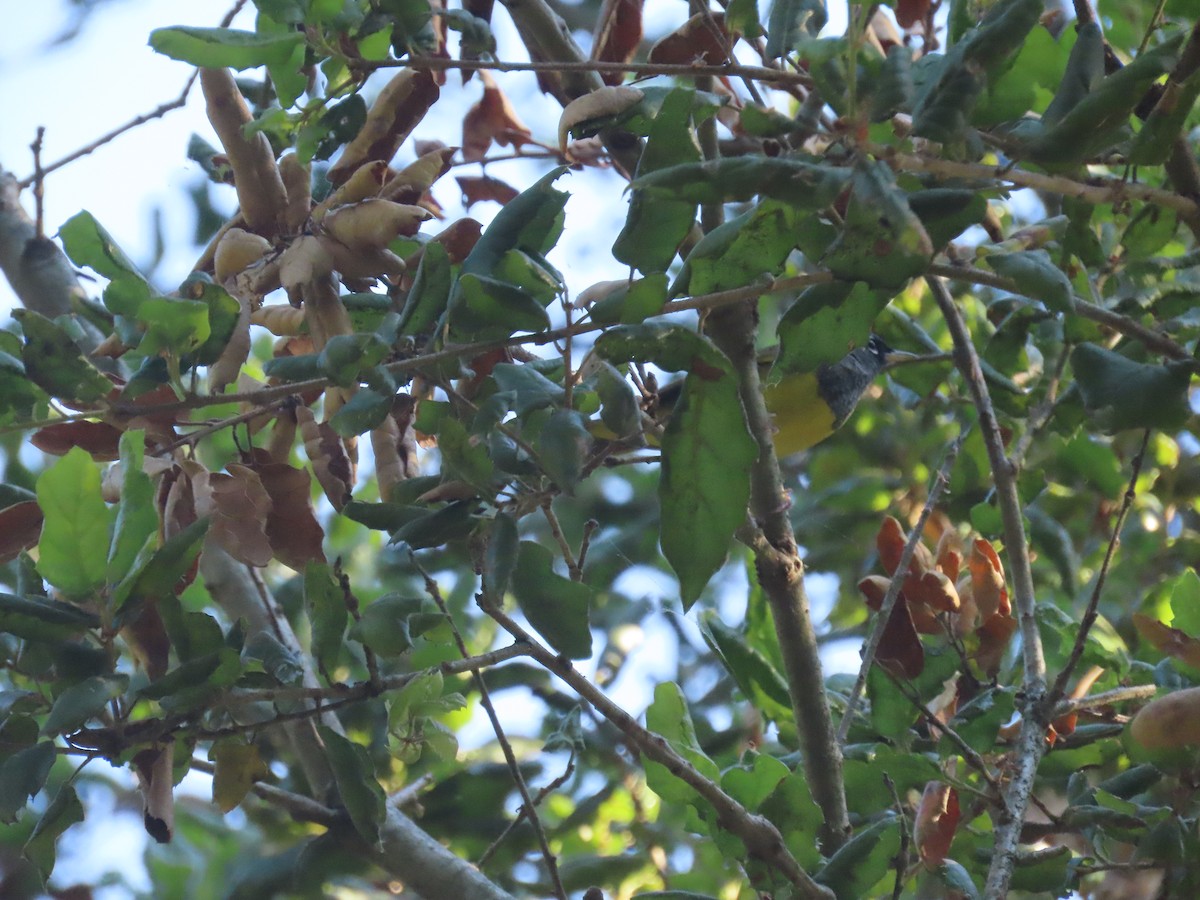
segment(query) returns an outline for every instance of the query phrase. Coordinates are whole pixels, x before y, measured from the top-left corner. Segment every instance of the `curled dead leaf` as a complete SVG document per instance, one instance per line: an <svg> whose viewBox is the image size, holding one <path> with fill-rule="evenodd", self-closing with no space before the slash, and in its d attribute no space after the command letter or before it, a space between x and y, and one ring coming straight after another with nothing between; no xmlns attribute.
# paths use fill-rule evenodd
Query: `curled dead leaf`
<svg viewBox="0 0 1200 900"><path fill-rule="evenodd" d="M618 115L641 101L645 93L639 89L624 85L603 87L575 99L565 106L560 117L558 132L559 149L566 155L567 141L570 132L578 126L589 121Z"/></svg>
<svg viewBox="0 0 1200 900"><path fill-rule="evenodd" d="M217 244L214 256L214 272L216 281L222 284L238 275L271 252L273 246L265 238L241 228L234 227L227 230Z"/></svg>
<svg viewBox="0 0 1200 900"><path fill-rule="evenodd" d="M354 251L386 248L389 243L399 235L412 235L419 231L420 223L432 217L423 207L398 203L388 200L375 198L336 208L327 213L323 220L323 226L337 241Z"/></svg>
<svg viewBox="0 0 1200 900"><path fill-rule="evenodd" d="M480 100L470 108L463 120L462 152L464 159L471 161L482 160L493 142L501 146L512 145L515 149L532 140L532 133L520 119L509 101L488 71L482 69L479 74L484 86L483 94Z"/></svg>
<svg viewBox="0 0 1200 900"><path fill-rule="evenodd" d="M691 17L675 31L656 42L649 52L648 61L655 64L689 64L720 65L728 61L732 45L732 41L726 26L724 14L705 10Z"/></svg>
<svg viewBox="0 0 1200 900"><path fill-rule="evenodd" d="M379 94L369 110L362 129L346 147L338 161L328 170L327 177L335 185L341 184L364 163L375 160L390 161L401 145L439 96L440 90L432 73L405 69L394 76Z"/></svg>

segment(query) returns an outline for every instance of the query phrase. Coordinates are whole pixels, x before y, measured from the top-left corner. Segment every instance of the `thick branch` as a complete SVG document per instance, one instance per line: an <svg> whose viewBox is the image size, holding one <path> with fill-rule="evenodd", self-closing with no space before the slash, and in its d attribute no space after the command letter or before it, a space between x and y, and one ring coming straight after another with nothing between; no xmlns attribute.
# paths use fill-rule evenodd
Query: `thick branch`
<svg viewBox="0 0 1200 900"><path fill-rule="evenodd" d="M750 512L770 550L759 546L754 555L758 580L768 598L786 669L790 697L802 746L807 781L825 820L821 834L822 849L829 854L844 843L850 832L843 777L842 759L824 686L824 677L804 583L804 569L788 515L789 503L774 448L771 418L764 401L759 375L755 338L757 308L750 302L713 314L710 333L715 343L732 361L738 377L739 393L751 433L759 444L759 455L752 468Z"/></svg>

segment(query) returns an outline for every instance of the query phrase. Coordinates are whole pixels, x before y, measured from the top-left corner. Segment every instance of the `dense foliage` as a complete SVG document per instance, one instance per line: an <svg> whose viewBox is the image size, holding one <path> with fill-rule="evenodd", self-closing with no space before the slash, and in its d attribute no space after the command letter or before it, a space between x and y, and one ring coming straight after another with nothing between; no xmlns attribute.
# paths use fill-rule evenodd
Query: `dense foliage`
<svg viewBox="0 0 1200 900"><path fill-rule="evenodd" d="M0 894L36 896L90 797L139 786L154 896L320 896L332 884L424 896L918 897L1007 895L1190 896L1199 893L1200 451L1189 392L1200 330L1200 172L1191 135L1200 87L1200 4L1104 2L1045 13L1041 0L913 0L853 7L844 35L829 34L821 0L693 4L672 33L643 38L641 0L561 9L592 31L590 56L545 0L469 0L451 10L419 0L258 0L251 28L158 29L150 46L197 70L218 147L197 136L187 154L239 201L177 289L151 283L103 228L104 210L79 211L50 241L21 205L20 187L54 185L41 166L27 183L2 175L0 263L24 306L0 332L0 659ZM873 333L916 356L877 379L848 423L818 446L785 445L789 417L823 414L783 389L824 372ZM551 263L576 171L601 170L628 213L619 233L592 235L629 277L586 287ZM412 137L459 73L483 83L456 148ZM563 109L557 127L529 128L503 89L504 68L531 69ZM469 204L501 204L491 222L448 218L435 198L452 168L479 164L456 178ZM822 645L866 636L862 677L821 675ZM814 623L805 586L815 572L837 576L831 612ZM503 167L514 155L547 161L533 184L509 184ZM212 774L212 804L174 792L190 769ZM496 47L492 18L510 17L525 47Z"/></svg>

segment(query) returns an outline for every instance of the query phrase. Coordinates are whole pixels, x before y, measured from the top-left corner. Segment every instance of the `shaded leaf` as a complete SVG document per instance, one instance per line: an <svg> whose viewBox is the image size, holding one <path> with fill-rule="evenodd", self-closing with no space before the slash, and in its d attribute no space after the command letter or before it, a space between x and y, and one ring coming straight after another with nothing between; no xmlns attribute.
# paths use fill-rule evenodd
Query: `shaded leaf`
<svg viewBox="0 0 1200 900"><path fill-rule="evenodd" d="M588 618L592 589L583 584L554 573L552 552L543 545L523 540L519 546L516 563L511 578L511 590L525 616L530 623L555 650L573 659L590 658L592 641Z"/></svg>

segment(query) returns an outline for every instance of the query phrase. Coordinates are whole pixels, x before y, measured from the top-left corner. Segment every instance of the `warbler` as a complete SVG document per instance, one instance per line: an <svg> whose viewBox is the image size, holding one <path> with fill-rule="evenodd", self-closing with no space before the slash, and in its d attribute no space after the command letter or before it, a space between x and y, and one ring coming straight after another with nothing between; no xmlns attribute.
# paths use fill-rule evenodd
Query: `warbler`
<svg viewBox="0 0 1200 900"><path fill-rule="evenodd" d="M837 362L820 366L815 372L787 374L777 383L765 387L763 392L765 403L773 418L775 427L774 440L777 456L784 457L809 449L827 438L848 420L866 390L878 375L899 360L913 358L915 354L894 350L878 335L871 335L866 344L851 351ZM683 383L682 379L664 386L658 393L656 419L665 420L679 399ZM772 360L769 354L759 362L764 375Z"/></svg>
<svg viewBox="0 0 1200 900"><path fill-rule="evenodd" d="M801 452L823 441L848 420L864 393L877 376L899 360L913 358L914 354L895 350L873 333L865 346L854 349L836 363L820 366L816 372L786 375L777 383L766 387L763 392L765 403L773 417L776 429L774 440L777 455L781 457Z"/></svg>

